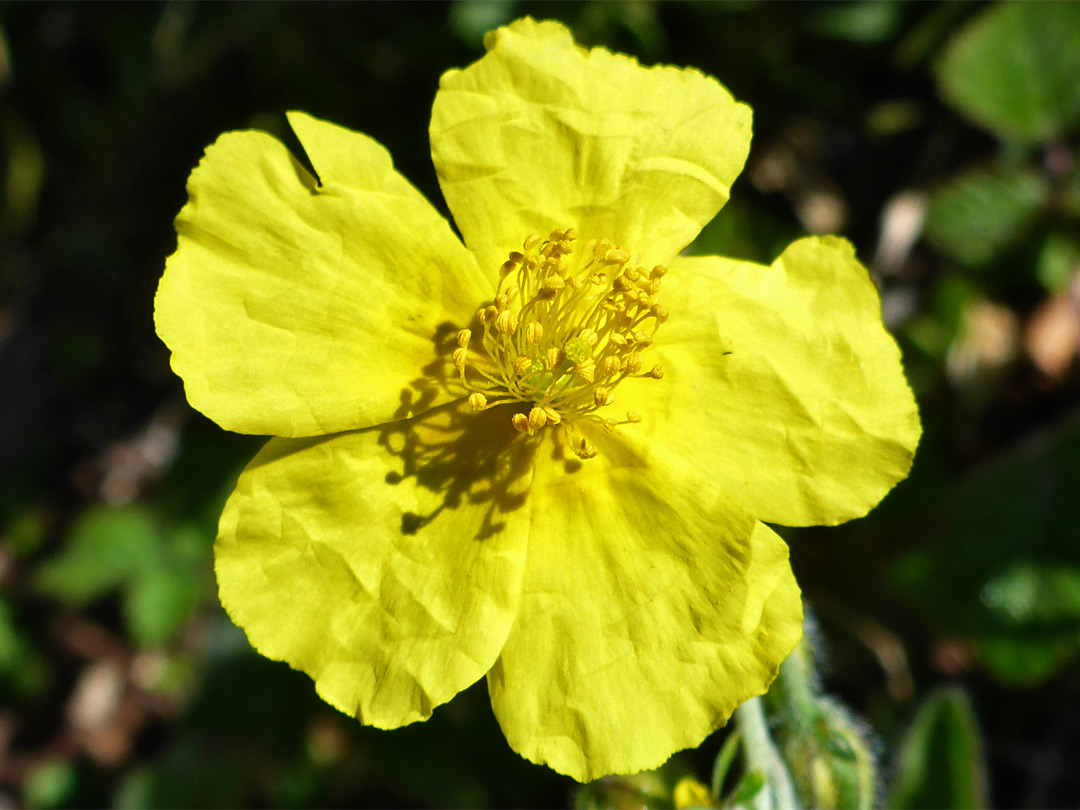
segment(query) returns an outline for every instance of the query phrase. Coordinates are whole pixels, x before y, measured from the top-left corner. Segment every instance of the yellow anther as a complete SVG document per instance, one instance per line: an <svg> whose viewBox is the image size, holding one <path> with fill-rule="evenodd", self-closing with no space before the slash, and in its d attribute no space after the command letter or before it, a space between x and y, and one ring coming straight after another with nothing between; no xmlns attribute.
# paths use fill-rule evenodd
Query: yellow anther
<svg viewBox="0 0 1080 810"><path fill-rule="evenodd" d="M661 279L667 270L659 265L650 270L630 265L631 251L606 239L592 240L576 249L577 232L572 228L552 229L547 237L531 233L522 244L522 250L511 252L500 268L502 275L494 300L476 314L483 331L473 342L475 328L458 330L452 358L471 409L489 410L493 403L518 402L510 423L516 431L534 434L546 426L560 426L557 435L564 436L563 427L583 417L612 428L641 421L641 416L631 411L623 421L591 414L616 402L616 386L627 376L660 378L664 371L658 366L645 372L642 354L670 313L658 300ZM569 447L581 458L593 458L598 452L585 439L569 438Z"/></svg>
<svg viewBox="0 0 1080 810"><path fill-rule="evenodd" d="M495 320L495 328L504 335L508 336L513 334L517 328L517 318L510 310L504 310L498 314Z"/></svg>
<svg viewBox="0 0 1080 810"><path fill-rule="evenodd" d="M601 263L604 264L623 264L629 260L630 256L628 252L622 248L614 248L607 253Z"/></svg>
<svg viewBox="0 0 1080 810"><path fill-rule="evenodd" d="M517 375L522 376L529 372L533 364L533 359L526 355L519 355L513 362L513 369Z"/></svg>
<svg viewBox="0 0 1080 810"><path fill-rule="evenodd" d="M618 357L609 354L601 363L601 375L604 377L612 377L618 374L621 370L621 363Z"/></svg>
<svg viewBox="0 0 1080 810"><path fill-rule="evenodd" d="M609 405L614 402L614 395L608 388L600 387L594 391L594 400L598 408Z"/></svg>
<svg viewBox="0 0 1080 810"><path fill-rule="evenodd" d="M664 376L664 372L662 367L660 364L656 364L648 373L647 376L659 380Z"/></svg>
<svg viewBox="0 0 1080 810"><path fill-rule="evenodd" d="M547 424L547 418L543 408L539 406L533 406L529 413L527 423L530 430L533 431L538 430Z"/></svg>
<svg viewBox="0 0 1080 810"><path fill-rule="evenodd" d="M588 443L585 438L581 438L576 449L576 455L585 460L593 458L598 454L596 448Z"/></svg>
<svg viewBox="0 0 1080 810"><path fill-rule="evenodd" d="M595 371L595 364L590 362L588 363L576 364L574 367L574 372L583 380L587 383L591 383L594 381Z"/></svg>

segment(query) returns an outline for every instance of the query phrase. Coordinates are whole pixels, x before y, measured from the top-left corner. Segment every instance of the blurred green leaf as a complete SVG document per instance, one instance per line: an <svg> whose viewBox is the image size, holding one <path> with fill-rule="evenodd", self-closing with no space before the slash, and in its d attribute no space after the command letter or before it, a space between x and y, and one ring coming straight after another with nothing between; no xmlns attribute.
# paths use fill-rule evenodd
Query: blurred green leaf
<svg viewBox="0 0 1080 810"><path fill-rule="evenodd" d="M752 807L757 796L766 787L766 778L760 771L748 771L737 785L731 797L725 803L730 806L741 807Z"/></svg>
<svg viewBox="0 0 1080 810"><path fill-rule="evenodd" d="M1075 171L1072 175L1070 180L1064 190L1062 203L1065 211L1074 218L1080 218L1080 171Z"/></svg>
<svg viewBox="0 0 1080 810"><path fill-rule="evenodd" d="M1080 246L1074 238L1066 234L1054 232L1047 235L1040 248L1038 262L1036 268L1036 275L1039 281L1048 292L1059 292L1065 290L1071 282L1074 274L1080 267Z"/></svg>
<svg viewBox="0 0 1080 810"><path fill-rule="evenodd" d="M34 647L29 636L18 623L11 605L7 599L0 597L0 686L5 691L10 690L19 696L39 693L44 687L48 678L47 664Z"/></svg>
<svg viewBox="0 0 1080 810"><path fill-rule="evenodd" d="M896 32L902 19L903 4L899 2L880 2L876 0L859 0L852 2L822 4L816 7L815 22L814 27L819 33L836 38L864 44L884 42L890 39Z"/></svg>
<svg viewBox="0 0 1080 810"><path fill-rule="evenodd" d="M103 507L89 511L75 523L65 546L56 557L42 565L36 573L35 583L40 591L70 604L81 605L103 596L123 583L129 576L154 564L158 550L157 530L148 511L140 507L108 508Z"/></svg>
<svg viewBox="0 0 1080 810"><path fill-rule="evenodd" d="M1050 188L1048 180L1036 171L998 169L988 171L978 170L959 177L937 191L931 199L926 226L927 236L941 251L968 265L979 265L991 259L1003 248L1015 242L1038 215L1047 198Z"/></svg>
<svg viewBox="0 0 1080 810"><path fill-rule="evenodd" d="M512 0L505 0L501 2L493 2L489 0L459 0L450 6L448 21L449 27L465 44L477 50L482 50L484 37L488 32L508 23L517 15L517 4Z"/></svg>
<svg viewBox="0 0 1080 810"><path fill-rule="evenodd" d="M966 692L956 687L939 689L923 702L900 749L895 780L887 805L891 808L984 808L988 806L987 784L982 737L974 711Z"/></svg>
<svg viewBox="0 0 1080 810"><path fill-rule="evenodd" d="M27 776L22 787L22 799L28 808L53 808L65 805L72 795L76 787L77 777L73 763L64 759L45 760L36 765Z"/></svg>
<svg viewBox="0 0 1080 810"><path fill-rule="evenodd" d="M989 580L983 587L980 594L981 600L994 616L1004 624L1019 624L1070 622L1080 626L1080 569L1064 567L1058 564L1034 563L1025 562L1011 567L1002 574Z"/></svg>
<svg viewBox="0 0 1080 810"><path fill-rule="evenodd" d="M925 518L926 525L935 527L924 546L907 554L894 570L897 585L945 631L974 641L982 662L1006 684L1030 685L1059 671L1080 646L1080 549L1075 540L1080 518L1080 424L1073 420L987 465L974 476L943 494L940 508Z"/></svg>
<svg viewBox="0 0 1080 810"><path fill-rule="evenodd" d="M1013 687L1031 687L1036 686L1063 671L1075 655L1080 636L1065 637L1019 632L1008 635L987 636L980 639L977 645L978 656L983 665L989 669L1000 682Z"/></svg>
<svg viewBox="0 0 1080 810"><path fill-rule="evenodd" d="M170 641L184 626L205 595L205 586L198 570L183 566L173 568L161 566L146 571L136 578L126 592L123 604L123 614L129 635L136 644L144 647L162 645Z"/></svg>
<svg viewBox="0 0 1080 810"><path fill-rule="evenodd" d="M1062 135L1080 119L1080 4L1067 2L1009 2L990 7L953 37L937 66L937 76L943 97L961 112L1003 139L1023 143L1043 142Z"/></svg>
<svg viewBox="0 0 1080 810"><path fill-rule="evenodd" d="M45 539L47 518L43 509L32 507L27 507L13 520L5 528L4 534L8 547L17 556L23 557L31 555L41 547Z"/></svg>
<svg viewBox="0 0 1080 810"><path fill-rule="evenodd" d="M137 810L154 806L155 776L153 769L149 767L142 767L128 771L121 779L113 796L112 807L116 810Z"/></svg>

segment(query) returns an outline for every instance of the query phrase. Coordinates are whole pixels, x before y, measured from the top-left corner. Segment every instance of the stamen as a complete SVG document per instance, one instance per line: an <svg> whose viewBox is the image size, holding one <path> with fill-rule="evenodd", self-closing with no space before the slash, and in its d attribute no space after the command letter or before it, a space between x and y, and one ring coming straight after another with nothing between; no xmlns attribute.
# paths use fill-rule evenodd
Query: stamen
<svg viewBox="0 0 1080 810"><path fill-rule="evenodd" d="M514 430L531 435L549 426L565 426L580 418L594 419L607 427L640 422L642 416L630 411L622 422L595 412L616 402L615 389L625 378L660 379L664 372L658 364L644 374L641 352L651 346L657 330L671 315L656 299L666 268L630 267L631 251L606 239L591 240L575 251L576 231L572 228L553 230L546 239L535 233L526 238L521 251L512 251L500 268L500 279L493 302L476 313L483 332L477 341L469 328L458 331L452 360L467 391L469 406L477 411L516 401L528 406L510 416ZM571 442L574 453L585 460L598 452L583 439Z"/></svg>

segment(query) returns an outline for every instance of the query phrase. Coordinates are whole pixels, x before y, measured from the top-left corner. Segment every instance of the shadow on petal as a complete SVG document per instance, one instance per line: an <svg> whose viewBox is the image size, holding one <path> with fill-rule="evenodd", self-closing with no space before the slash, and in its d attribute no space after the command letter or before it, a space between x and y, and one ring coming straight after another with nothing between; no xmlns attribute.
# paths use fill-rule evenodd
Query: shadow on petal
<svg viewBox="0 0 1080 810"><path fill-rule="evenodd" d="M421 411L421 415L379 426L379 443L400 465L386 474L386 483L394 487L410 482L440 496L436 507L425 511L407 511L402 515L401 532L413 535L442 516L463 506L486 505L485 516L475 539L482 540L500 532L505 526L504 515L525 505L531 483L536 440L512 429L512 415L522 407L508 404L476 413L462 397L467 393L457 380L451 359L458 327L448 322L440 325L433 337L435 359L422 369L423 375L401 391L400 416ZM459 396L454 402L429 410L429 404L436 400L440 391Z"/></svg>
<svg viewBox="0 0 1080 810"><path fill-rule="evenodd" d="M387 473L385 480L391 486L401 486L409 481L440 496L434 508L423 512L407 511L402 515L401 532L414 535L431 523L464 506L485 506L485 516L475 539L482 540L500 532L505 526L504 515L525 505L531 483L535 442L511 428L512 406L503 406L476 413L462 400L408 420L386 424L380 428L379 442L398 463L398 468Z"/></svg>

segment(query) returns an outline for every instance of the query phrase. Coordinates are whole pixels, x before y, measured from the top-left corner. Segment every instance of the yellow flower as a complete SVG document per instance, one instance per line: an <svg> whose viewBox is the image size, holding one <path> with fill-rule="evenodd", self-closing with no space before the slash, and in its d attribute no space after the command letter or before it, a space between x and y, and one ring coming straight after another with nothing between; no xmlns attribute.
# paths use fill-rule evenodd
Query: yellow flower
<svg viewBox="0 0 1080 810"><path fill-rule="evenodd" d="M580 780L656 767L678 749L697 745L743 701L764 691L801 634L801 604L784 543L765 524L834 524L863 515L907 472L921 428L895 344L881 324L877 292L847 243L837 238L801 239L769 267L717 257L681 258L680 253L723 205L748 153L751 113L718 83L694 70L642 66L625 56L577 47L562 24L524 19L489 35L486 55L471 67L442 76L429 130L438 179L465 244L370 138L298 112L288 115L317 179L272 136L254 131L226 133L208 151L188 182L189 200L177 219L178 243L158 290L155 321L192 405L229 430L274 436L243 472L221 518L215 558L221 601L260 653L309 673L323 699L367 724L388 728L427 718L434 708L486 674L494 711L511 745L521 754Z"/></svg>

